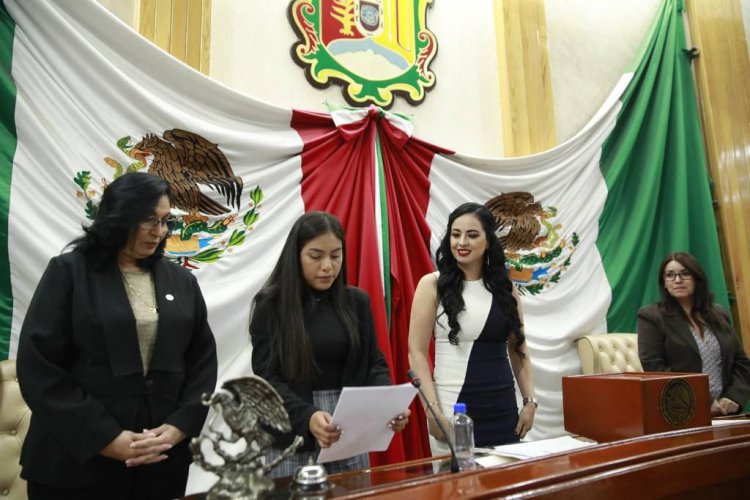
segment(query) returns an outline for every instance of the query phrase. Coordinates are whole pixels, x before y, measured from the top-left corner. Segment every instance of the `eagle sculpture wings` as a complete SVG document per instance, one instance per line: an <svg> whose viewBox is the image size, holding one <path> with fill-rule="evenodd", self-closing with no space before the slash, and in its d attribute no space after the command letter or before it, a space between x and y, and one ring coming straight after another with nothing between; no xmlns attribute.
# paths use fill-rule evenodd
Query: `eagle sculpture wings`
<svg viewBox="0 0 750 500"><path fill-rule="evenodd" d="M539 202L535 202L532 194L525 192L512 192L499 195L489 200L485 205L494 215L497 223L496 230L505 249L509 251L531 249L535 247L535 241L541 230L540 218L546 214Z"/></svg>
<svg viewBox="0 0 750 500"><path fill-rule="evenodd" d="M226 381L222 386L222 391L217 392L212 398L212 402L220 407L225 421L231 430L238 435L250 440L261 441L257 444L268 446L271 442L271 437L258 426L258 422L284 433L288 433L292 430L290 421L280 396L267 381L260 377L251 375Z"/></svg>
<svg viewBox="0 0 750 500"><path fill-rule="evenodd" d="M292 430L289 418L280 395L266 380L255 375L251 375L225 381L220 389L211 395L203 394L202 403L212 407L213 411L199 437L192 439L190 445L194 461L202 468L219 476L219 480L214 484L206 497L208 500L229 499L247 500L267 497L274 489L274 481L265 475L298 449L303 443L302 436L296 436L291 444L273 459L266 456L266 452L273 443L273 437L264 430L263 426L286 434ZM220 413L231 432L229 436L214 427L214 422ZM204 441L209 442L214 454L222 463L207 458L202 447ZM237 443L244 439L244 448L224 448L225 444Z"/></svg>
<svg viewBox="0 0 750 500"><path fill-rule="evenodd" d="M164 131L162 138L148 133L139 143L135 145L131 154L145 163L145 158L152 156L149 172L159 176L170 184L173 196L173 206L192 214L219 215L232 211L235 206L239 210L243 183L242 179L234 174L226 157L220 150L217 145L194 133L179 129ZM200 185L207 186L223 195L226 201L226 207L200 191Z"/></svg>

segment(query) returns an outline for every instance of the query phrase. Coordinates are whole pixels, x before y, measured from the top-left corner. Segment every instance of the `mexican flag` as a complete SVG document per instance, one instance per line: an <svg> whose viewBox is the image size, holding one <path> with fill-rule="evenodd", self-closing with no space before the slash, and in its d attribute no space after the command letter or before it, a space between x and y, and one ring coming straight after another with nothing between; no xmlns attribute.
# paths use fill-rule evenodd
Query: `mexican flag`
<svg viewBox="0 0 750 500"><path fill-rule="evenodd" d="M237 93L173 59L116 19L95 1L5 0L0 16L0 164L0 359L14 356L25 311L47 261L81 232L107 183L127 171L149 171L165 176L164 161L176 161L169 182L184 182L186 171L206 169L205 157L224 158L244 186L238 201L202 185L207 201L199 211L174 207L180 222L170 237L167 256L196 273L208 305L210 323L217 339L221 380L250 372L248 326L251 300L273 267L292 222L305 211L326 210L340 217L347 231L349 281L370 293L379 342L397 383L406 381L408 324L413 291L420 277L434 269L432 259L450 212L466 200L488 204L498 218L512 276L522 295L525 327L540 405L531 439L563 435L561 377L581 372L573 340L582 334L635 331L637 308L657 299L656 266L667 252L681 250L693 252L705 267L719 303L728 304L696 104L681 16L682 1L666 0L633 71L624 75L601 108L576 136L548 151L521 158L476 158L419 140L408 118L373 107L361 109L336 108L323 113L283 109ZM429 454L421 409L381 460L392 461Z"/></svg>

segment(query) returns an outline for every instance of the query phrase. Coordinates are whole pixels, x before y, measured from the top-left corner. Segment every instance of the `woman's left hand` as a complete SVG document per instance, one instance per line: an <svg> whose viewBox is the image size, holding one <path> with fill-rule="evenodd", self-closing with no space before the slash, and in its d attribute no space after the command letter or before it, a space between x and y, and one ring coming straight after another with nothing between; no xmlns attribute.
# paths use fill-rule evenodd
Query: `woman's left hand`
<svg viewBox="0 0 750 500"><path fill-rule="evenodd" d="M130 467L157 462L162 460L162 453L149 453L149 450L163 448L163 445L168 444L170 448L179 443L186 438L186 434L176 427L170 424L163 424L157 428L144 430L143 435L147 437L132 442L130 447L135 450L142 452L142 454L135 458L129 459L125 462L126 466Z"/></svg>
<svg viewBox="0 0 750 500"><path fill-rule="evenodd" d="M534 404L525 404L522 408L519 414L518 422L514 431L515 434L519 436L520 439L523 439L527 433L532 428L533 424L536 407Z"/></svg>
<svg viewBox="0 0 750 500"><path fill-rule="evenodd" d="M726 397L722 397L716 401L716 404L721 407L724 412L723 415L731 415L739 411L739 405L734 401Z"/></svg>
<svg viewBox="0 0 750 500"><path fill-rule="evenodd" d="M398 415L390 421L388 425L394 432L398 432L403 430L408 423L411 412L408 408L406 411Z"/></svg>

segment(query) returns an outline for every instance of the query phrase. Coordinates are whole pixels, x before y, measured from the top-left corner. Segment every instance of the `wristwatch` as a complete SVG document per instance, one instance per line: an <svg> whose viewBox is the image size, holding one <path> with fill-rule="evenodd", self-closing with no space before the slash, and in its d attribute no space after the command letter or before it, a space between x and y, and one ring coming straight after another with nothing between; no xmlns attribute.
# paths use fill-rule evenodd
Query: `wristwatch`
<svg viewBox="0 0 750 500"><path fill-rule="evenodd" d="M523 407L529 404L533 404L535 408L538 408L538 400L534 397L524 397L522 400Z"/></svg>

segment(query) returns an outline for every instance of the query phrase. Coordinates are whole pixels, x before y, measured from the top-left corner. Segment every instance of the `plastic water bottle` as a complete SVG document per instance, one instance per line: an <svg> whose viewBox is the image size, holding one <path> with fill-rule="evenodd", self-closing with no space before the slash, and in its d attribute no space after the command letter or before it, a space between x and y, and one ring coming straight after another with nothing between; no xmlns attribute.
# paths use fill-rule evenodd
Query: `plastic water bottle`
<svg viewBox="0 0 750 500"><path fill-rule="evenodd" d="M475 467L474 454L474 432L473 421L466 413L466 404L457 402L454 406L454 414L452 418L452 440L457 458L460 471L473 469Z"/></svg>

